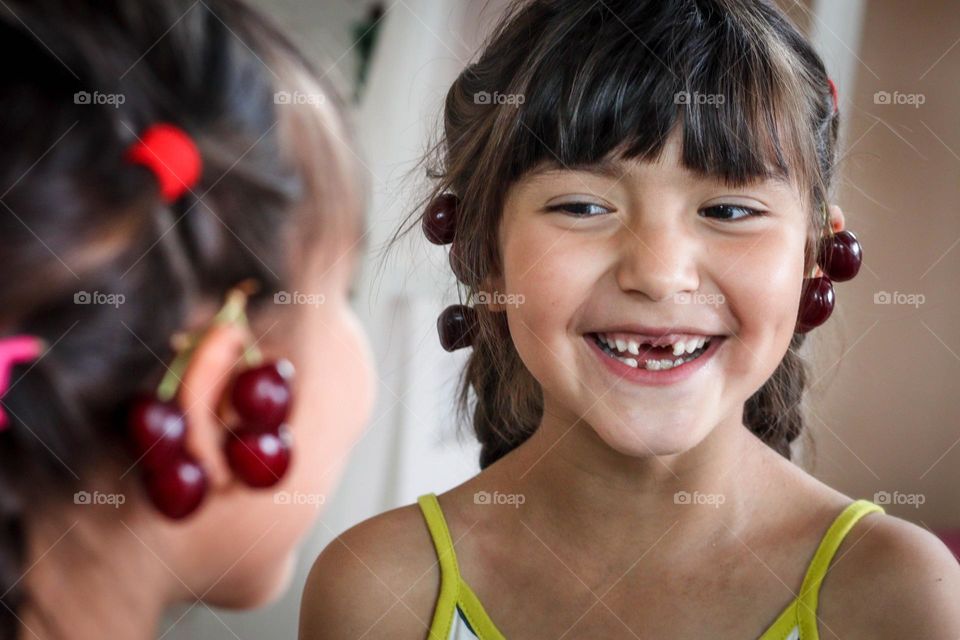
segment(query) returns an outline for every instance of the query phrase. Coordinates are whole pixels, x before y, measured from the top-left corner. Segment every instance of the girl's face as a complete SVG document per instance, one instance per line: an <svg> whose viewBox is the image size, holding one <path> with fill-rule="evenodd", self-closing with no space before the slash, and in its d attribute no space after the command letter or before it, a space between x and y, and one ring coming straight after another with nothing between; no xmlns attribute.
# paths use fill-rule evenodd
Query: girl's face
<svg viewBox="0 0 960 640"><path fill-rule="evenodd" d="M772 180L737 189L689 172L680 163L680 129L673 131L659 163L630 162L588 171L549 168L526 175L508 190L499 235L503 274L493 283L502 294L512 338L523 362L543 387L545 415L571 426L583 419L609 447L631 456L666 455L691 449L725 418L740 420L744 402L769 378L786 352L795 326L804 269L807 216L795 187ZM645 359L673 362L700 353L704 354L675 368L644 366ZM683 339L685 348L643 346L662 332L672 345ZM621 355L618 361L600 343L602 336ZM697 337L710 337L710 343L697 350Z"/></svg>

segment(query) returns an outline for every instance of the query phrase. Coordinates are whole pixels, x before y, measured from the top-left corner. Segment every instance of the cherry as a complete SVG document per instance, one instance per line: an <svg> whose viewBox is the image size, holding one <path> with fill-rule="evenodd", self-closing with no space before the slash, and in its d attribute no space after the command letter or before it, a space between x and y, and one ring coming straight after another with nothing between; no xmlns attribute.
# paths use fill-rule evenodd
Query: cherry
<svg viewBox="0 0 960 640"><path fill-rule="evenodd" d="M442 312L437 321L437 326L441 344L446 351L451 352L471 345L477 329L477 319L476 312L473 308L463 305L451 305Z"/></svg>
<svg viewBox="0 0 960 640"><path fill-rule="evenodd" d="M275 432L265 431L238 430L229 435L226 444L225 451L230 467L243 482L252 487L259 488L269 487L279 482L288 469L291 457L291 435L286 425L281 425Z"/></svg>
<svg viewBox="0 0 960 640"><path fill-rule="evenodd" d="M832 281L841 282L852 279L858 272L862 263L862 247L853 233L845 230L820 239L818 264L823 271Z"/></svg>
<svg viewBox="0 0 960 640"><path fill-rule="evenodd" d="M290 380L293 374L293 366L288 360L282 359L275 362L269 362L243 371L235 379L231 393L231 401L237 413L243 421L247 430L256 430L267 431L275 429L286 420L291 404L291 395Z"/></svg>
<svg viewBox="0 0 960 640"><path fill-rule="evenodd" d="M173 519L182 519L191 514L201 503L206 493L208 485L206 471L195 461L184 453L179 459L169 462L161 467L147 472L144 478L147 493L154 505L160 512Z"/></svg>
<svg viewBox="0 0 960 640"><path fill-rule="evenodd" d="M183 453L186 434L186 425L184 417L175 401L163 401L150 394L142 394L134 400L128 418L128 429L130 436L132 453L146 469L156 469L163 466Z"/></svg>
<svg viewBox="0 0 960 640"><path fill-rule="evenodd" d="M438 196L429 204L422 220L423 231L429 241L434 244L443 245L453 242L456 226L456 215L459 202L458 198L452 194L446 193Z"/></svg>
<svg viewBox="0 0 960 640"><path fill-rule="evenodd" d="M797 332L803 333L824 323L832 313L835 301L835 296L831 281L828 277L806 278L801 296L799 313L796 328Z"/></svg>

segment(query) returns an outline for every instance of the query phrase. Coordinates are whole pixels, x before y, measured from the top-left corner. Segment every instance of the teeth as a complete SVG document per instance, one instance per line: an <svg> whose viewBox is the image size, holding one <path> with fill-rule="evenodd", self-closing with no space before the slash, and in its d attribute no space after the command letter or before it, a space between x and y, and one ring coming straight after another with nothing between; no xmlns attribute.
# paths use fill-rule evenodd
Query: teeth
<svg viewBox="0 0 960 640"><path fill-rule="evenodd" d="M634 340L630 340L627 345L629 352L634 355L639 355L639 351L640 343Z"/></svg>
<svg viewBox="0 0 960 640"><path fill-rule="evenodd" d="M616 339L615 343L618 351L623 352L627 351L627 342L622 339Z"/></svg>

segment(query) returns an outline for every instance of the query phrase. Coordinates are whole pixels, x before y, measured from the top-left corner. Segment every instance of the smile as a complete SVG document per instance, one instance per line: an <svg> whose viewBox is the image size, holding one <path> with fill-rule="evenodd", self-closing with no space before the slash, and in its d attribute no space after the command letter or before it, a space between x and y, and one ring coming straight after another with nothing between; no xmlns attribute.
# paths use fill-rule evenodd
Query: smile
<svg viewBox="0 0 960 640"><path fill-rule="evenodd" d="M620 377L643 383L655 385L671 384L686 379L707 362L725 340L726 336L678 336L666 343L659 339L660 346L655 346L646 339L628 334L588 333L583 336L607 367Z"/></svg>

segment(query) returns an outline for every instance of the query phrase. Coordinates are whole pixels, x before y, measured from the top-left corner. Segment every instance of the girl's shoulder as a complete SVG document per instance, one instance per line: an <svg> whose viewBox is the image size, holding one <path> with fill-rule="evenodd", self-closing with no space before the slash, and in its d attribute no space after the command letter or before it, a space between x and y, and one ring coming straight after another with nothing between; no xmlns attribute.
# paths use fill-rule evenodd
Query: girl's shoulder
<svg viewBox="0 0 960 640"><path fill-rule="evenodd" d="M327 545L314 562L305 586L301 604L300 623L300 639L316 640L328 638L361 637L368 639L387 638L426 638L437 594L440 574L430 535L418 505L410 504L374 516L346 530Z"/></svg>
<svg viewBox="0 0 960 640"><path fill-rule="evenodd" d="M957 639L960 634L960 565L945 544L930 531L906 520L886 513L873 513L863 517L854 525L838 547L822 585L819 599L818 614L822 629L829 629L841 638L897 638L912 637Z"/></svg>
<svg viewBox="0 0 960 640"><path fill-rule="evenodd" d="M870 512L856 521L837 546L821 584L816 612L822 636L873 639L915 637L957 639L960 635L960 564L943 542L926 528L885 512ZM822 531L854 500L801 471L802 476L793 476L801 510L816 514L816 528Z"/></svg>

